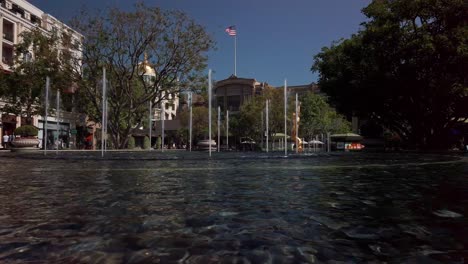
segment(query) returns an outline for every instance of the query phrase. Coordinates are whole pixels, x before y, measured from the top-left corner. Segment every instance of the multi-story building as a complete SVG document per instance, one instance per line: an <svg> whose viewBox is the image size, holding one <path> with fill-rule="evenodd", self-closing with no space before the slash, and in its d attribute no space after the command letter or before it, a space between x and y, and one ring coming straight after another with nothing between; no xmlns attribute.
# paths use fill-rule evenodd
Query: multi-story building
<svg viewBox="0 0 468 264"><path fill-rule="evenodd" d="M264 82L259 82L254 79L246 78L239 78L233 75L228 78L217 82L214 88L214 92L216 100L216 105L220 107L223 113L227 110L232 113L234 113L240 110L240 106L251 97L253 96L262 94L263 90L267 88L273 88Z"/></svg>
<svg viewBox="0 0 468 264"><path fill-rule="evenodd" d="M254 79L248 78L239 78L233 75L228 78L217 82L214 88L214 92L216 100L216 105L220 106L224 113L228 109L231 113L235 113L241 109L240 108L250 97L262 94L265 89L276 89L265 82L259 82ZM290 96L293 96L297 93L299 97L305 96L309 92L320 93L320 88L314 83L309 84L292 86L287 86L287 91ZM277 89L282 89L282 87L277 87Z"/></svg>
<svg viewBox="0 0 468 264"><path fill-rule="evenodd" d="M22 32L38 28L45 34L50 34L51 32L66 33L70 35L70 41L75 44L81 43L82 37L79 33L50 15L24 0L0 0L0 44L1 42L0 56L1 60L0 65L0 69L5 75L13 70L15 58L14 48L16 44L21 43L21 34ZM64 140L68 140L67 144L70 143L70 135L75 129L75 115L65 112L61 114L60 120L53 116L48 118L48 134L46 138L43 134L44 123L43 116L34 116L32 123L40 129L39 135L39 139L57 137L58 130L62 132L61 136ZM0 113L0 118L2 125L0 128L0 137L6 133L11 134L17 126L18 128L24 120L21 116L17 116L7 113ZM61 49L68 49L75 58L81 58L81 51L67 47L65 43L57 43ZM74 92L73 86L66 92ZM4 105L0 97L0 108ZM35 54L30 54L33 58Z"/></svg>
<svg viewBox="0 0 468 264"><path fill-rule="evenodd" d="M299 98L304 96L309 92L320 94L321 93L320 89L318 85L314 83L310 83L312 84L301 85L289 86L287 87L287 91L291 96L297 94Z"/></svg>
<svg viewBox="0 0 468 264"><path fill-rule="evenodd" d="M176 118L179 105L179 95L177 91L163 90L160 96L162 98L159 105L154 105L152 111L153 109L153 118L156 120L162 120L162 112L164 115L164 120L175 120ZM155 71L148 61L145 54L145 60L139 64L139 70L142 72L146 82L151 82L156 76Z"/></svg>

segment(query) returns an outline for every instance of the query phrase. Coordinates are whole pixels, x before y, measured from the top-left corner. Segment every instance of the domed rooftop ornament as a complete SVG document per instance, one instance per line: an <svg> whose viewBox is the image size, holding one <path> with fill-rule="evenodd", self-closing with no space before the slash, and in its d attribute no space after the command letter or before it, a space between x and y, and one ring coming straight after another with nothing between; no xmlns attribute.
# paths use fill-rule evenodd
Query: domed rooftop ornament
<svg viewBox="0 0 468 264"><path fill-rule="evenodd" d="M148 61L147 54L145 51L144 56L144 61L140 63L139 64L138 68L140 73L143 73L143 75L156 76L156 73L153 67L152 68L149 62Z"/></svg>

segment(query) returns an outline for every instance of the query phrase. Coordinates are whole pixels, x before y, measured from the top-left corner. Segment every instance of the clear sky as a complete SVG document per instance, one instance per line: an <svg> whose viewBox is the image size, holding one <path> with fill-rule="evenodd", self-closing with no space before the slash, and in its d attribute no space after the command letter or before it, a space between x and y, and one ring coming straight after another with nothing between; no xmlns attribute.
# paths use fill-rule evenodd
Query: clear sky
<svg viewBox="0 0 468 264"><path fill-rule="evenodd" d="M318 53L323 46L329 46L332 41L347 37L358 31L361 22L365 21L365 16L361 13L361 9L369 4L370 0L241 0L234 1L221 0L144 0L147 5L159 6L164 9L175 9L182 10L206 28L216 42L216 50L209 53L209 66L214 72L214 79L219 80L227 78L234 73L234 38L229 36L224 31L227 26L233 25L237 26L237 77L254 78L261 82L265 81L275 86L282 86L285 78L288 80L288 85L297 85L315 82L318 76L310 71L314 55ZM46 12L66 23L84 6L91 10L96 8L103 9L110 6L116 6L125 10L131 10L134 0L30 0L29 2Z"/></svg>

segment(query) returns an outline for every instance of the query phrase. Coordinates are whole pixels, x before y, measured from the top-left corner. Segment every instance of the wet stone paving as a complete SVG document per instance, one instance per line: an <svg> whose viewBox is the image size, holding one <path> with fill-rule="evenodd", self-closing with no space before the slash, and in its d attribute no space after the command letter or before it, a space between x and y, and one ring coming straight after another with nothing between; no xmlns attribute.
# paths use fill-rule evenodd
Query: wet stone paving
<svg viewBox="0 0 468 264"><path fill-rule="evenodd" d="M210 160L205 152L142 153L120 153L114 152L101 159L97 153L61 153L54 155L1 153L0 192L0 263L468 263L468 157L439 155L358 153L291 155L286 158L280 154L242 153L214 153Z"/></svg>

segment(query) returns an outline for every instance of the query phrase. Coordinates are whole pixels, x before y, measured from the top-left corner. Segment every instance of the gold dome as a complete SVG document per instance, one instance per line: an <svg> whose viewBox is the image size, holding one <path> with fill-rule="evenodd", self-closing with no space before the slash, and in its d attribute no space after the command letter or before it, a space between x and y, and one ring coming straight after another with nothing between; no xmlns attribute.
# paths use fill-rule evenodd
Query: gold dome
<svg viewBox="0 0 468 264"><path fill-rule="evenodd" d="M145 57L143 62L139 63L139 65L138 67L141 74L141 72L145 75L156 76L156 73L153 67L151 67L150 63L149 63L147 58L147 54L145 52Z"/></svg>

